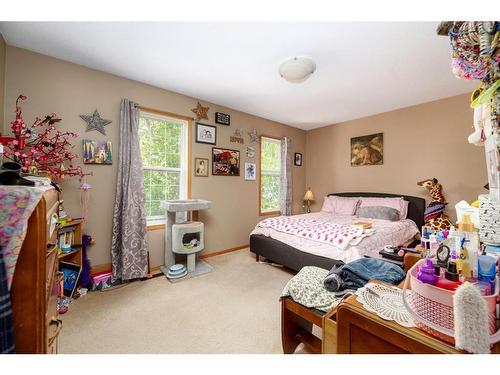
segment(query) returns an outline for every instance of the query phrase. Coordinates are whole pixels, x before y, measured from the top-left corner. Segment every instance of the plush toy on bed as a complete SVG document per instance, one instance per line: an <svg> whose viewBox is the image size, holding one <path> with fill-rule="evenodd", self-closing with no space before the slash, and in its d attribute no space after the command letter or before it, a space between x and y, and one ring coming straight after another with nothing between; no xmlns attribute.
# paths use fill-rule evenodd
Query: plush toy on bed
<svg viewBox="0 0 500 375"><path fill-rule="evenodd" d="M442 192L442 186L436 178L432 178L418 182L417 185L425 187L429 192L431 196L431 201L427 207L424 214L424 219L426 226L432 227L435 231L448 230L452 224L447 216L444 212L447 203Z"/></svg>

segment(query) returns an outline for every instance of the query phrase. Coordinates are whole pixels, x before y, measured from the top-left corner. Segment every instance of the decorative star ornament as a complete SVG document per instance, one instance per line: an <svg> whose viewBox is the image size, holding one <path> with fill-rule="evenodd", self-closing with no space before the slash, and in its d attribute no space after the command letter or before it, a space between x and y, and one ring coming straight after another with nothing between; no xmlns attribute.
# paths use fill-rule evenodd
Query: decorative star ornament
<svg viewBox="0 0 500 375"><path fill-rule="evenodd" d="M258 130L254 129L250 132L248 132L249 138L250 136L250 141L253 142L257 142L259 140L259 136L257 131Z"/></svg>
<svg viewBox="0 0 500 375"><path fill-rule="evenodd" d="M80 115L80 119L81 118L87 123L87 127L86 131L88 132L93 130L97 130L98 131L104 135L106 135L104 127L112 122L111 120L107 120L102 118L96 109L92 115Z"/></svg>
<svg viewBox="0 0 500 375"><path fill-rule="evenodd" d="M209 109L209 107L204 107L199 103L201 102L197 102L197 104L196 108L191 109L192 112L196 114L196 121L198 121L202 119L208 119L207 113Z"/></svg>

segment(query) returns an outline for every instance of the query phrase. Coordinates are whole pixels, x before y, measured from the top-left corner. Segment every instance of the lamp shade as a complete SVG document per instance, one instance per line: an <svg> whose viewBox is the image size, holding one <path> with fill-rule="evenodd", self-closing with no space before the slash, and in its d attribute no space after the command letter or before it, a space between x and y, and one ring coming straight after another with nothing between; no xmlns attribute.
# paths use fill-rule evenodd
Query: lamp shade
<svg viewBox="0 0 500 375"><path fill-rule="evenodd" d="M306 191L306 192L303 199L305 201L313 201L315 200L314 195L310 188Z"/></svg>

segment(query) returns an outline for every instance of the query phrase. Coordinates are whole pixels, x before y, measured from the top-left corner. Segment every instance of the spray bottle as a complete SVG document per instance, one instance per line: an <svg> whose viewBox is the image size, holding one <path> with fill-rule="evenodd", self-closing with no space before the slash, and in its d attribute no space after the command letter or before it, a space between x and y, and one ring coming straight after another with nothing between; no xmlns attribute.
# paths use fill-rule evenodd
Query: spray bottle
<svg viewBox="0 0 500 375"><path fill-rule="evenodd" d="M466 260L467 258L470 268L470 272L465 272L469 274L464 274L464 276L469 277L478 277L478 266L479 244L479 238L477 230L471 220L470 215L466 214L463 214L461 220L458 225L458 233L460 248L460 252L459 252L461 260Z"/></svg>

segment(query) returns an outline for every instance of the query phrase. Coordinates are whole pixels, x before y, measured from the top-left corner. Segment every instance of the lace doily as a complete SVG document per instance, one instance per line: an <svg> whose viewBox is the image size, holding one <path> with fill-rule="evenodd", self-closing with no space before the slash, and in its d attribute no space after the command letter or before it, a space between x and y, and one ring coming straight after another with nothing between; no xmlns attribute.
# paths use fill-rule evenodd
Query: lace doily
<svg viewBox="0 0 500 375"><path fill-rule="evenodd" d="M415 327L414 323L410 315L403 304L402 295L402 290L398 288L386 286L381 284L373 283L367 283L364 287L357 290L356 293L357 299L363 306L367 310L376 314L383 319L388 320L392 320L405 327ZM411 294L411 291L406 292Z"/></svg>

